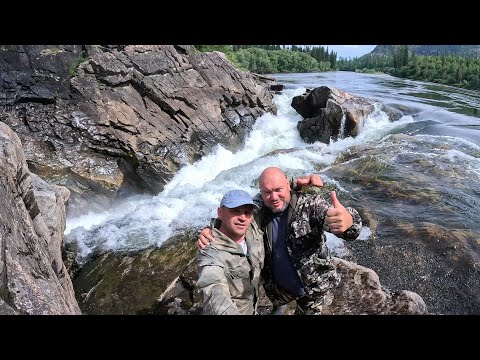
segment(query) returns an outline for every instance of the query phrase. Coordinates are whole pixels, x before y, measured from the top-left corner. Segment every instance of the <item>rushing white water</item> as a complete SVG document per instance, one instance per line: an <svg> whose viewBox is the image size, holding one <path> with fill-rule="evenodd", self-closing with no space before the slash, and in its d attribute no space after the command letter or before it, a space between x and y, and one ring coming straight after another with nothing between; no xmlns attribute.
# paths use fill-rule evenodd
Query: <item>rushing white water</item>
<svg viewBox="0 0 480 360"><path fill-rule="evenodd" d="M128 199L116 207L101 213L92 213L76 218L68 218L66 230L67 241L75 238L79 245L81 257L87 256L97 245L110 250L131 249L138 249L153 245L159 245L171 236L186 229L200 228L206 225L211 217L216 216L216 210L223 194L227 191L236 188L244 190L253 195L257 193L256 180L263 169L269 166L278 166L292 176L319 173L313 165L323 164L323 168L328 168L342 151L355 145L371 142L377 142L396 129L401 129L415 120L410 116L406 116L396 122L391 123L386 115L378 108L363 122L360 134L355 138L348 137L326 145L322 143L306 144L300 137L296 128L298 121L302 119L290 105L292 98L304 92L305 88L287 89L275 98L278 109L278 115L266 114L258 118L242 149L234 153L219 145L211 153L195 163L183 167L165 187L163 192L154 197L136 196ZM345 254L341 240L332 235L326 240L338 256ZM335 183L335 179L323 177L325 183L331 182ZM290 149L283 152L271 152L282 149ZM370 233L367 228L363 234Z"/></svg>

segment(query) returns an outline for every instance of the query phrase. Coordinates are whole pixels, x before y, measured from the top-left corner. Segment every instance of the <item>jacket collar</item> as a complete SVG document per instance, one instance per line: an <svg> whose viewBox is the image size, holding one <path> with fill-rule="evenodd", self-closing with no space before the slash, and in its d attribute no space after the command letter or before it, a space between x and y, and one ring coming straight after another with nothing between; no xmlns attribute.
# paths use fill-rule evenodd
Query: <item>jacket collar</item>
<svg viewBox="0 0 480 360"><path fill-rule="evenodd" d="M218 230L218 229L214 228L213 230L212 228L212 234L215 238L215 240L212 244L213 246L219 250L225 251L234 254L239 254L244 255L243 250L240 244L237 243ZM248 235L248 230L247 233Z"/></svg>

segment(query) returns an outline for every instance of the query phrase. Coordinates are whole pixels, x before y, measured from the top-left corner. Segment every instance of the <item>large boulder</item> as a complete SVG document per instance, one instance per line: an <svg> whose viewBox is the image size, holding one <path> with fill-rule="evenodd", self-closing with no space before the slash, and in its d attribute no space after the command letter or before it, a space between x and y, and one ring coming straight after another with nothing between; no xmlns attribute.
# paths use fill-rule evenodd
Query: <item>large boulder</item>
<svg viewBox="0 0 480 360"><path fill-rule="evenodd" d="M392 292L382 286L378 276L373 270L359 265L349 261L334 257L334 263L341 278L339 285L330 293L326 297L326 305L321 313L326 314L346 314L359 315L366 314L389 315L418 315L427 313L427 308L422 298L417 294L413 292L405 290L397 292Z"/></svg>
<svg viewBox="0 0 480 360"><path fill-rule="evenodd" d="M293 98L291 105L304 119L298 123L297 128L302 138L307 142L311 143L319 141L329 144L330 139L335 139L358 135L365 118L375 110L374 101L366 98L354 96L335 88L330 88L326 86L321 86Z"/></svg>

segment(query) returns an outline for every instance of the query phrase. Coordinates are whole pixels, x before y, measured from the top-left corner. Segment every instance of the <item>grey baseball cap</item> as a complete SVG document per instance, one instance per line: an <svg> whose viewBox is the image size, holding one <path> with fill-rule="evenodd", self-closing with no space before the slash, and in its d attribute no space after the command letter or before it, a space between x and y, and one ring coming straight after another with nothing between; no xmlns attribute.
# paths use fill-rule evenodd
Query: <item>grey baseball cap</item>
<svg viewBox="0 0 480 360"><path fill-rule="evenodd" d="M220 203L220 207L235 208L244 205L252 205L259 208L253 201L251 196L246 192L242 190L229 190L223 197Z"/></svg>

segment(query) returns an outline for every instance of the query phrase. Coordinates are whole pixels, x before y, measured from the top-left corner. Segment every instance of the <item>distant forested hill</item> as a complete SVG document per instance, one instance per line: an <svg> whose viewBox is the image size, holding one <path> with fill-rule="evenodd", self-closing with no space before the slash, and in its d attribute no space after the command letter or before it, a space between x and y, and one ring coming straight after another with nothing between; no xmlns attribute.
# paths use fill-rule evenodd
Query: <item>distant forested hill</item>
<svg viewBox="0 0 480 360"><path fill-rule="evenodd" d="M408 45L408 49L413 52L417 55L455 55L467 57L480 58L480 45ZM395 49L401 45L378 45L372 50L371 54L378 54L393 55Z"/></svg>

